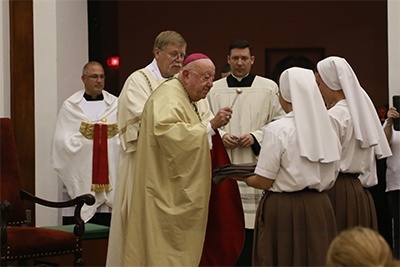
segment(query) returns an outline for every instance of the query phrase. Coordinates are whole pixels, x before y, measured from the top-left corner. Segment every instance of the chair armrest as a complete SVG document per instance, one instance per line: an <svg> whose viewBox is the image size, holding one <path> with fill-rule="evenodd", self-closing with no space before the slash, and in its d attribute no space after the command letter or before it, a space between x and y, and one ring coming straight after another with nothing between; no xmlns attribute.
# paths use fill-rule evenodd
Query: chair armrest
<svg viewBox="0 0 400 267"><path fill-rule="evenodd" d="M86 194L82 195L70 200L61 202L48 201L33 195L28 192L22 189L20 192L21 199L29 200L33 202L47 207L60 208L75 206L76 205L74 214L74 218L76 223L74 230L74 235L81 237L84 232L84 223L81 217L81 210L84 204L91 206L95 203L95 197L90 194Z"/></svg>
<svg viewBox="0 0 400 267"><path fill-rule="evenodd" d="M7 200L5 200L5 201L1 203L0 208L1 209L0 218L1 244L2 245L6 244L7 242L7 229L8 217L8 213L11 208L11 205L9 201Z"/></svg>
<svg viewBox="0 0 400 267"><path fill-rule="evenodd" d="M81 204L86 204L90 206L94 204L95 202L95 198L94 196L90 194L86 194L82 195L70 200L61 202L56 202L43 199L36 196L24 190L21 190L20 193L21 199L29 200L34 202L34 203L42 205L47 207L60 208L69 207Z"/></svg>

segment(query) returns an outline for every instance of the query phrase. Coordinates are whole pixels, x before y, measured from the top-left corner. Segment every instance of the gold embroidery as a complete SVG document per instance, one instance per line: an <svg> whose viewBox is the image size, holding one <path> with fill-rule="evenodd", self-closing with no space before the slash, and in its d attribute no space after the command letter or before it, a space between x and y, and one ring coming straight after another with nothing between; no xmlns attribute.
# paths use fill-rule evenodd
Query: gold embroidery
<svg viewBox="0 0 400 267"><path fill-rule="evenodd" d="M112 188L110 184L92 184L91 189L91 191L98 192L109 192Z"/></svg>
<svg viewBox="0 0 400 267"><path fill-rule="evenodd" d="M94 124L86 122L82 122L80 126L80 133L86 138L90 140L93 140L93 136ZM118 127L116 123L112 124L108 124L107 127L107 137L108 139L112 138L118 134Z"/></svg>
<svg viewBox="0 0 400 267"><path fill-rule="evenodd" d="M141 116L139 117L137 117L133 119L129 120L128 121L125 127L124 127L120 130L119 134L121 134L125 133L128 126L132 124L136 124L136 123L140 122L141 118Z"/></svg>
<svg viewBox="0 0 400 267"><path fill-rule="evenodd" d="M123 134L125 133L128 126L140 122L141 118L141 116L137 117L127 121L126 125L119 131L119 134ZM151 93L153 92L153 89L150 81L147 75L141 70L137 71L142 74L144 77L147 83Z"/></svg>
<svg viewBox="0 0 400 267"><path fill-rule="evenodd" d="M150 93L151 91L152 93L153 89L151 85L150 81L148 77L143 71L139 70L139 74L140 72L145 78L150 89Z"/></svg>

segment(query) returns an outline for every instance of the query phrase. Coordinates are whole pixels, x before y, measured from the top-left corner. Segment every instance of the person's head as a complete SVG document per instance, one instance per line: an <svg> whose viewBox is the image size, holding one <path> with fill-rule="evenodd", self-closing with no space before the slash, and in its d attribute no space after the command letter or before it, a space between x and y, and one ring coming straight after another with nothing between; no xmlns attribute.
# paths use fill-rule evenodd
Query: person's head
<svg viewBox="0 0 400 267"><path fill-rule="evenodd" d="M338 91L337 91L330 89L322 79L318 72L316 71L315 73L315 77L318 87L323 98L326 106L329 109L336 103L335 98L337 94ZM343 92L342 90L339 92Z"/></svg>
<svg viewBox="0 0 400 267"><path fill-rule="evenodd" d="M183 64L182 70L179 74L179 79L182 83L187 91L191 100L196 101L204 99L210 90L212 86L215 75L215 65L209 57L204 54L200 53L193 53L186 58Z"/></svg>
<svg viewBox="0 0 400 267"><path fill-rule="evenodd" d="M105 77L104 70L102 66L99 62L94 61L90 61L83 67L82 74L81 78L84 84L86 94L90 95L94 98L101 94L105 84Z"/></svg>
<svg viewBox="0 0 400 267"><path fill-rule="evenodd" d="M323 98L328 109L332 107L338 101L345 98L345 95L342 89L342 87L338 78L336 75L336 70L335 65L332 60L342 60L337 57L332 57L319 61L315 70L315 76L317 84Z"/></svg>
<svg viewBox="0 0 400 267"><path fill-rule="evenodd" d="M237 39L230 44L227 59L231 69L231 73L236 77L241 78L245 76L249 73L254 62L255 58L252 54L252 48L250 44L245 40L241 39Z"/></svg>
<svg viewBox="0 0 400 267"><path fill-rule="evenodd" d="M221 72L221 78L223 78L229 76L231 72L230 65L227 63L222 67Z"/></svg>
<svg viewBox="0 0 400 267"><path fill-rule="evenodd" d="M184 38L178 33L174 31L169 30L161 32L156 38L153 47L153 53L162 76L165 78L171 77L179 72L182 66L182 64L186 55L186 50L187 44Z"/></svg>
<svg viewBox="0 0 400 267"><path fill-rule="evenodd" d="M383 122L386 120L387 116L388 108L385 106L380 106L378 107L377 108L377 112L379 117L382 123Z"/></svg>
<svg viewBox="0 0 400 267"><path fill-rule="evenodd" d="M317 103L317 102L321 97L318 91L317 84L316 84L313 71L311 70L299 67L289 67L281 73L279 80L280 87L279 92L279 100L283 110L288 113L296 106L304 111L307 110L301 105L308 105L312 103L316 105L323 103L322 101Z"/></svg>
<svg viewBox="0 0 400 267"><path fill-rule="evenodd" d="M353 228L342 231L331 243L327 255L327 265L330 266L392 266L393 262L393 257L392 252L387 243L379 233L369 228L358 226Z"/></svg>
<svg viewBox="0 0 400 267"><path fill-rule="evenodd" d="M352 119L355 139L359 141L358 143L361 148L369 148L375 146L379 147L373 150L378 158L383 158L385 155L390 156L391 152L384 134L381 123L376 113L376 109L372 101L361 85L354 71L346 59L336 56L331 56L322 60L317 63L317 79L320 89L326 87L338 93L342 92L342 99L345 99ZM332 103L336 106L337 101Z"/></svg>

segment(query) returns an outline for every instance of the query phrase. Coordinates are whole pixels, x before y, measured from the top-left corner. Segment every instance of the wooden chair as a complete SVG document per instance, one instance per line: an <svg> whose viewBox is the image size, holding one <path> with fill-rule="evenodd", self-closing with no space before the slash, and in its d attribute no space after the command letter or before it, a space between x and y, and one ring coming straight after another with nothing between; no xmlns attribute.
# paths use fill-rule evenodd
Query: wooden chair
<svg viewBox="0 0 400 267"><path fill-rule="evenodd" d="M84 204L88 205L92 205L96 202L94 196L90 194L86 194L65 202L54 202L42 199L35 196L22 189L20 178L16 146L12 126L11 118L0 118L0 140L1 144L0 149L1 152L0 157L1 162L0 169L0 203L1 211L0 215L1 245L1 265L10 265L13 261L25 266L30 259L68 254L74 254L74 266L84 266L82 255L82 236L85 229L85 225L80 215L81 210ZM23 200L30 201L47 207L58 208L76 206L75 211L76 224L74 228L74 234L58 230L28 226Z"/></svg>

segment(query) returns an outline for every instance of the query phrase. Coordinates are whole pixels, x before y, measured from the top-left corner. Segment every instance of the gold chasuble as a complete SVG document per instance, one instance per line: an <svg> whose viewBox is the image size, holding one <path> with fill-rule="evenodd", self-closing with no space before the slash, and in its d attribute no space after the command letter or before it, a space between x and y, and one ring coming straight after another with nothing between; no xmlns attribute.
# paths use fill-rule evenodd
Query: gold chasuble
<svg viewBox="0 0 400 267"><path fill-rule="evenodd" d="M125 239L125 246L124 266L198 266L202 253L207 223L208 209L211 186L210 180L211 174L210 148L208 143L205 123L201 123L181 83L176 79L172 79L160 85L149 98L144 108L137 147L137 156L135 164L135 172L132 189L132 200L129 214L127 232Z"/></svg>

